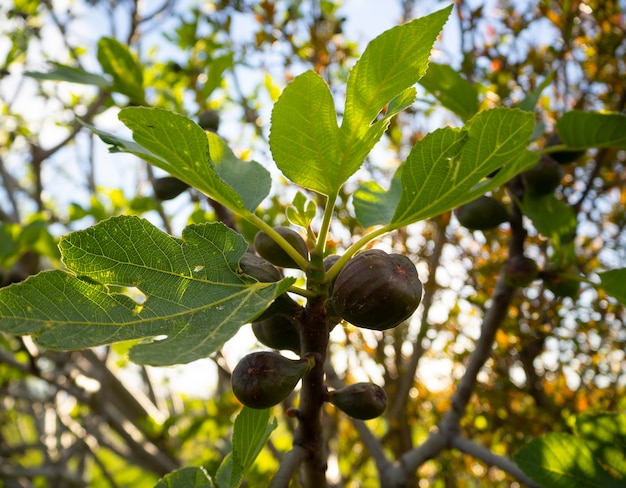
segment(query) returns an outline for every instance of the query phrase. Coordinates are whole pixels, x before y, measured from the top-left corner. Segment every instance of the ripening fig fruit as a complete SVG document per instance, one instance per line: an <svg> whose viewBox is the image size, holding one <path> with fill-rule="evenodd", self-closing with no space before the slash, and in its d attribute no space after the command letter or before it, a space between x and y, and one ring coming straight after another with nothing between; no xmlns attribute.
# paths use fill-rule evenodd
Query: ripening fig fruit
<svg viewBox="0 0 626 488"><path fill-rule="evenodd" d="M542 155L538 163L533 167L521 174L527 193L535 195L547 195L553 193L555 189L559 186L564 175L564 170L556 161L544 155Z"/></svg>
<svg viewBox="0 0 626 488"><path fill-rule="evenodd" d="M495 228L509 219L508 213L505 207L499 202L493 198L488 196L482 196L455 209L454 212L461 225L471 230L489 230Z"/></svg>
<svg viewBox="0 0 626 488"><path fill-rule="evenodd" d="M312 357L294 360L285 357L275 352L267 351L260 351L244 356L232 372L231 381L233 392L239 401L250 408L263 409L276 405L285 400L293 390L304 374L312 368L315 361Z"/></svg>
<svg viewBox="0 0 626 488"><path fill-rule="evenodd" d="M380 416L384 412L387 402L387 396L383 388L375 384L365 382L350 385L342 389L329 392L329 402L348 415L356 419L365 420L369 420Z"/></svg>
<svg viewBox="0 0 626 488"><path fill-rule="evenodd" d="M561 150L547 153L547 155L555 161L560 164L567 164L572 163L578 160L585 152L584 150ZM563 143L558 133L554 132L546 139L545 149L553 146L562 145Z"/></svg>
<svg viewBox="0 0 626 488"><path fill-rule="evenodd" d="M290 316L282 314L278 314L262 320L252 323L252 330L257 339L264 345L273 349L282 350L289 350L300 353L300 334L296 323Z"/></svg>
<svg viewBox="0 0 626 488"><path fill-rule="evenodd" d="M260 282L266 283L279 281L282 277L281 273L276 267L264 259L247 251L240 260L239 265L244 274L251 276Z"/></svg>
<svg viewBox="0 0 626 488"><path fill-rule="evenodd" d="M153 189L155 198L162 201L167 200L171 200L179 195L191 186L175 177L168 176L155 179L153 183Z"/></svg>
<svg viewBox="0 0 626 488"><path fill-rule="evenodd" d="M503 271L506 282L510 285L516 287L526 287L533 281L539 277L539 269L535 261L532 259L522 255L515 255L505 261L502 271Z"/></svg>
<svg viewBox="0 0 626 488"><path fill-rule="evenodd" d="M208 109L200 113L198 119L198 125L207 131L216 132L218 131L220 120L219 114L217 111Z"/></svg>
<svg viewBox="0 0 626 488"><path fill-rule="evenodd" d="M287 268L297 268L297 265L291 256L282 248L264 231L259 231L254 238L254 247L259 255L274 265ZM300 255L308 260L308 251L306 243L300 234L294 230L290 228L282 226L278 226L273 229L278 233L293 246Z"/></svg>
<svg viewBox="0 0 626 488"><path fill-rule="evenodd" d="M333 311L353 325L369 329L382 330L393 328L412 315L421 301L423 288L415 266L409 258L400 254L389 254L381 250L365 250L349 260L339 273L332 286L330 299Z"/></svg>

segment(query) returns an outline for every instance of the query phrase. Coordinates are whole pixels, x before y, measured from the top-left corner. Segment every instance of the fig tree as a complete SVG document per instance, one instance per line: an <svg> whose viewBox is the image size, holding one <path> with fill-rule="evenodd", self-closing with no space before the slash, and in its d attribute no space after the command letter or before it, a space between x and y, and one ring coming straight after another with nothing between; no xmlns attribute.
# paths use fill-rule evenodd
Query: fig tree
<svg viewBox="0 0 626 488"><path fill-rule="evenodd" d="M349 260L339 273L332 286L330 299L333 311L345 320L357 326L369 329L382 330L393 328L412 315L421 301L423 287L419 279L415 265L408 257L400 254L389 254L381 250L365 250Z"/></svg>
<svg viewBox="0 0 626 488"><path fill-rule="evenodd" d="M264 345L273 349L282 350L289 350L300 353L300 334L296 323L290 316L282 314L278 314L265 319L252 323L252 330L257 339Z"/></svg>
<svg viewBox="0 0 626 488"><path fill-rule="evenodd" d="M557 162L547 156L543 155L535 166L528 170L522 173L522 179L528 193L536 195L544 195L551 194L559 186L564 175L564 170Z"/></svg>
<svg viewBox="0 0 626 488"><path fill-rule="evenodd" d="M153 183L153 189L155 198L161 201L173 199L189 188L191 186L175 177L168 176L166 177L156 178Z"/></svg>
<svg viewBox="0 0 626 488"><path fill-rule="evenodd" d="M293 390L304 374L314 366L313 357L294 360L285 357L276 352L266 351L261 351L249 354L243 357L232 372L231 383L234 394L241 403L251 408L260 409L268 408L278 404L286 399Z"/></svg>
<svg viewBox="0 0 626 488"><path fill-rule="evenodd" d="M547 153L547 155L555 161L560 164L567 164L572 163L578 160L585 152L584 150L560 150ZM563 143L558 133L554 132L548 137L546 141L545 148L562 145Z"/></svg>
<svg viewBox="0 0 626 488"><path fill-rule="evenodd" d="M297 268L298 266L290 255L281 247L264 231L259 231L254 238L254 246L258 254L265 259L276 266L288 268ZM282 226L278 226L273 229L293 246L300 255L308 260L308 251L306 243L300 234L294 230L290 228Z"/></svg>
<svg viewBox="0 0 626 488"><path fill-rule="evenodd" d="M454 212L461 225L471 230L489 230L494 228L507 221L509 217L506 208L499 202L493 198L488 196L482 196L457 208Z"/></svg>
<svg viewBox="0 0 626 488"><path fill-rule="evenodd" d="M533 281L539 277L539 270L536 262L532 259L522 255L515 255L510 258L504 263L503 268L504 278L509 285L517 287L524 287L529 285Z"/></svg>
<svg viewBox="0 0 626 488"><path fill-rule="evenodd" d="M342 389L329 392L329 402L348 415L356 419L365 420L369 420L380 416L384 412L387 402L387 396L383 388L375 384L367 382L363 382L350 385Z"/></svg>

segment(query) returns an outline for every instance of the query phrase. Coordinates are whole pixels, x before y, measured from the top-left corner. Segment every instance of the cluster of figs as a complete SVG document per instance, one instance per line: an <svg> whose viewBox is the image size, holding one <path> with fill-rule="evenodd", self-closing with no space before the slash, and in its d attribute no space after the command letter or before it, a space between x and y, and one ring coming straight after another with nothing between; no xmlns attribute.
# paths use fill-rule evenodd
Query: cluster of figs
<svg viewBox="0 0 626 488"><path fill-rule="evenodd" d="M521 174L521 180L524 192L530 198L540 198L551 194L559 187L565 174L564 165L576 162L584 154L584 150L574 150L564 147L559 135L555 131L546 138L545 149L536 165ZM574 297L577 293L581 282L562 277L562 270L552 269L540 270L534 260L525 256L515 256L507 261L504 265L503 272L510 285L523 287L540 278L544 281L546 287L559 297ZM488 196L482 196L455 209L454 213L460 224L468 229L473 230L487 231L496 228L509 220L509 213L504 205L494 197Z"/></svg>
<svg viewBox="0 0 626 488"><path fill-rule="evenodd" d="M414 313L422 298L422 286L415 266L409 257L372 249L360 252L348 260L329 287L326 303L327 314L338 322L344 320L355 326L375 330L385 330L399 325ZM303 376L316 365L316 356L302 350L298 317L303 307L286 293L279 297L252 322L252 329L259 342L273 350L254 352L243 357L233 370L231 379L233 392L240 402L249 407L260 409L269 408L286 400ZM324 400L353 418L367 420L380 416L386 408L387 398L384 389L373 383L361 381L336 390L327 390ZM297 268L296 262L266 233L260 230L254 240L254 252L245 253L239 264L242 272L261 282L275 282L282 278L281 268ZM281 226L273 228L307 260L309 256L306 243L299 233L288 227ZM330 255L324 262L325 270L329 269L340 256ZM280 350L289 350L298 354L298 359L291 359L281 354Z"/></svg>

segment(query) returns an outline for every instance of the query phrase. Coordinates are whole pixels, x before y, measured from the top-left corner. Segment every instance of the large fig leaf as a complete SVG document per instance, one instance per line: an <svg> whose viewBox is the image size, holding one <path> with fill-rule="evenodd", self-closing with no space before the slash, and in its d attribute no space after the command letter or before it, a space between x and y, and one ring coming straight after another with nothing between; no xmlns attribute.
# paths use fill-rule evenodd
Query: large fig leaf
<svg viewBox="0 0 626 488"><path fill-rule="evenodd" d="M357 170L388 127L390 118L414 102L415 91L412 87L425 72L432 47L450 13L452 7L447 7L430 15L390 29L369 43L360 59L351 71L346 90L346 101L341 128L337 124L337 115L330 90L322 78L311 71L300 75L284 90L273 109L270 142L271 151L278 167L294 183L326 195L335 195L346 180Z"/></svg>
<svg viewBox="0 0 626 488"><path fill-rule="evenodd" d="M111 145L111 152L122 151L132 153L184 181L235 212L245 215L255 211L259 203L269 194L271 179L268 171L258 163L253 161L247 162L237 159L218 136L206 132L198 125L189 119L164 109L139 107L131 107L121 110L119 119L133 131L133 141L129 140L89 125L85 124L106 143ZM210 142L214 147L209 147Z"/></svg>
<svg viewBox="0 0 626 488"><path fill-rule="evenodd" d="M379 192L368 191L367 184L359 189L354 204L359 221L365 225L379 224L399 228L453 209L503 184L516 174L535 164L538 156L526 149L534 127L534 114L515 109L499 108L477 113L463 129L445 128L434 131L415 144L407 159L401 166L401 193L392 187L389 192ZM395 212L390 220L385 220L390 214L388 209L395 204ZM378 203L388 210L382 213L374 210ZM489 179L488 175L497 170L497 174Z"/></svg>
<svg viewBox="0 0 626 488"><path fill-rule="evenodd" d="M47 347L61 349L78 349L132 339L153 339L149 342L137 344L130 350L130 357L134 362L158 365L186 363L209 355L235 334L241 325L250 321L293 283L293 279L286 279L276 283L260 283L238 272L238 261L248 248L245 239L221 223L210 223L188 226L180 239L167 235L145 220L137 217L114 217L85 230L72 233L62 238L59 245L67 271L55 270L41 273L23 282L0 290L0 331L16 334L34 334L39 343Z"/></svg>
<svg viewBox="0 0 626 488"><path fill-rule="evenodd" d="M562 433L551 433L534 439L520 449L513 457L522 470L541 486L553 488L616 488L624 486L623 482L612 476L607 472L591 450L589 444L579 437Z"/></svg>
<svg viewBox="0 0 626 488"><path fill-rule="evenodd" d="M605 147L626 148L626 115L615 113L604 113L577 111L572 111L564 114L557 122L557 130L563 142L568 148L577 149L582 149L600 147Z"/></svg>
<svg viewBox="0 0 626 488"><path fill-rule="evenodd" d="M343 184L341 172L341 156L339 150L337 116L331 93L325 81L311 70L297 77L287 86L275 104L272 113L271 133L269 142L273 157L279 169L292 181L304 187L326 194L331 194Z"/></svg>
<svg viewBox="0 0 626 488"><path fill-rule="evenodd" d="M599 273L601 281L600 287L619 301L622 305L626 306L626 287L624 284L626 281L626 268L621 268Z"/></svg>

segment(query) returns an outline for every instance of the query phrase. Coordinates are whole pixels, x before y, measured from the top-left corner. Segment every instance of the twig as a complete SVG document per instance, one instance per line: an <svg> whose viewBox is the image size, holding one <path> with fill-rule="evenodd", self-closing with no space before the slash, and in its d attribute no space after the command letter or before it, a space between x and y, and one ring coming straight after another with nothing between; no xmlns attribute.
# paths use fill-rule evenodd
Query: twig
<svg viewBox="0 0 626 488"><path fill-rule="evenodd" d="M291 480L298 469L302 465L309 455L309 454L305 448L296 445L283 457L278 470L274 476L268 488L288 488Z"/></svg>
<svg viewBox="0 0 626 488"><path fill-rule="evenodd" d="M452 443L452 447L483 461L490 466L495 466L510 474L518 480L532 488L541 488L519 468L515 462L505 457L497 455L488 449L475 443L460 435L453 438Z"/></svg>

